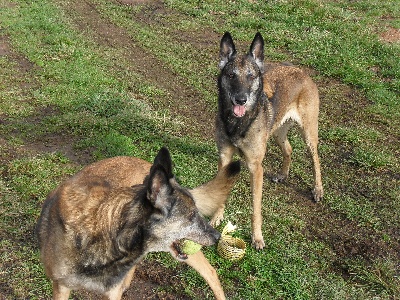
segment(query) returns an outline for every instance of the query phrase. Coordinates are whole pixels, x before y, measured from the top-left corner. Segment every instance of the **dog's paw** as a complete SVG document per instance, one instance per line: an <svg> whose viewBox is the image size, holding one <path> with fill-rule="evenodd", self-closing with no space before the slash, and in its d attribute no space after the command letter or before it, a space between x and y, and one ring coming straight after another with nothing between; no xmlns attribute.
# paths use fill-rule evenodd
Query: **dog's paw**
<svg viewBox="0 0 400 300"><path fill-rule="evenodd" d="M276 175L271 178L272 182L277 183L279 183L285 181L287 177L286 175L280 173Z"/></svg>
<svg viewBox="0 0 400 300"><path fill-rule="evenodd" d="M322 200L323 196L323 191L322 187L315 187L313 191L313 198L315 202L320 202L318 201Z"/></svg>
<svg viewBox="0 0 400 300"><path fill-rule="evenodd" d="M209 223L211 226L215 228L219 226L224 219L223 213L221 214L215 214L212 218Z"/></svg>
<svg viewBox="0 0 400 300"><path fill-rule="evenodd" d="M261 237L262 238L258 239L253 238L252 244L255 249L258 250L262 250L265 246L264 239Z"/></svg>
<svg viewBox="0 0 400 300"><path fill-rule="evenodd" d="M219 226L224 219L224 213L225 205L223 205L216 210L209 223L211 226L215 228L215 227Z"/></svg>

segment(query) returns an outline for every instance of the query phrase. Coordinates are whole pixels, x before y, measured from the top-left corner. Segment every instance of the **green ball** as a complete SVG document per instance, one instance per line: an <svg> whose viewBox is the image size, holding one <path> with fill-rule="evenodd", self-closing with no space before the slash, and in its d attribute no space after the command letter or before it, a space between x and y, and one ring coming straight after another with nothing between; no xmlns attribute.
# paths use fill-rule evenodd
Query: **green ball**
<svg viewBox="0 0 400 300"><path fill-rule="evenodd" d="M202 247L202 245L197 243L190 240L183 240L185 241L181 242L181 249L185 254L189 255L197 253Z"/></svg>

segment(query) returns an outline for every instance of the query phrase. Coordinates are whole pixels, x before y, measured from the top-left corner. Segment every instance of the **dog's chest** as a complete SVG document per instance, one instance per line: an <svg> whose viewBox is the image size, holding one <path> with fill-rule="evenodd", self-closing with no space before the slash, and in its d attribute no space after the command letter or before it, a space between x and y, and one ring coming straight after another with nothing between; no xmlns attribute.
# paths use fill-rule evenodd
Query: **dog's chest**
<svg viewBox="0 0 400 300"><path fill-rule="evenodd" d="M237 148L241 150L246 152L246 150L253 148L259 145L264 145L268 137L268 126L266 117L263 115L259 115L253 121L245 130L240 130L235 134L230 135L229 138L232 144Z"/></svg>

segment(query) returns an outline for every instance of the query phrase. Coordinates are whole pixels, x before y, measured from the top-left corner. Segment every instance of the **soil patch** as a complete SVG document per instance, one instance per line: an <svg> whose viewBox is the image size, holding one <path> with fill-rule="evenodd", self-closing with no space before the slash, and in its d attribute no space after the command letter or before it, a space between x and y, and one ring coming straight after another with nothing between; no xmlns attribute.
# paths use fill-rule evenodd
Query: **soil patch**
<svg viewBox="0 0 400 300"><path fill-rule="evenodd" d="M387 31L383 32L380 36L382 40L388 43L399 43L400 41L400 29L393 28L389 28Z"/></svg>

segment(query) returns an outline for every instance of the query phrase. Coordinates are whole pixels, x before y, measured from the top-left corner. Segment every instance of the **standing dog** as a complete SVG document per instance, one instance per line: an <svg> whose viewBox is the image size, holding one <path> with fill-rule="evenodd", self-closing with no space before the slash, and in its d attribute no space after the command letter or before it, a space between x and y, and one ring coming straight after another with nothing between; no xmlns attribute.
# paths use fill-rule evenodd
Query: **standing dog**
<svg viewBox="0 0 400 300"><path fill-rule="evenodd" d="M264 65L264 41L260 33L256 34L251 44L249 54L238 56L230 33L225 33L221 40L220 47L220 61L219 65L221 72L218 81L219 93L218 112L216 120L216 140L219 153L219 167L223 167L230 163L235 152L239 152L244 157L251 176L251 189L253 200L252 233L253 246L257 249L262 249L265 245L261 231L262 217L261 209L263 174L262 161L265 155L267 142L272 134L283 153L283 165L279 174L272 180L276 182L283 181L288 175L291 159L292 148L287 138L288 131L294 122L299 124L304 139L312 155L315 185L313 192L315 201L319 201L323 195L323 189L321 179L320 164L317 150L318 136L319 97L317 87L310 77L294 66L279 64ZM223 217L223 207L212 218L213 224L218 224Z"/></svg>
<svg viewBox="0 0 400 300"><path fill-rule="evenodd" d="M179 244L180 239L189 239L205 246L214 244L220 237L219 232L212 228L199 213L211 214L223 205L240 169L240 163L236 162L219 171L216 177L204 185L190 191L179 186L173 176L171 159L167 148L162 148L156 157L153 165L138 158L126 157L115 157L97 162L86 167L51 192L45 202L36 228L42 260L46 273L53 281L53 299L67 299L72 289L85 289L95 291L111 299L120 299L124 290L129 286L136 266L148 252L169 251L177 260L186 262L200 273L209 284L217 299L225 299L224 293L215 270L201 252L188 256L180 251Z"/></svg>

